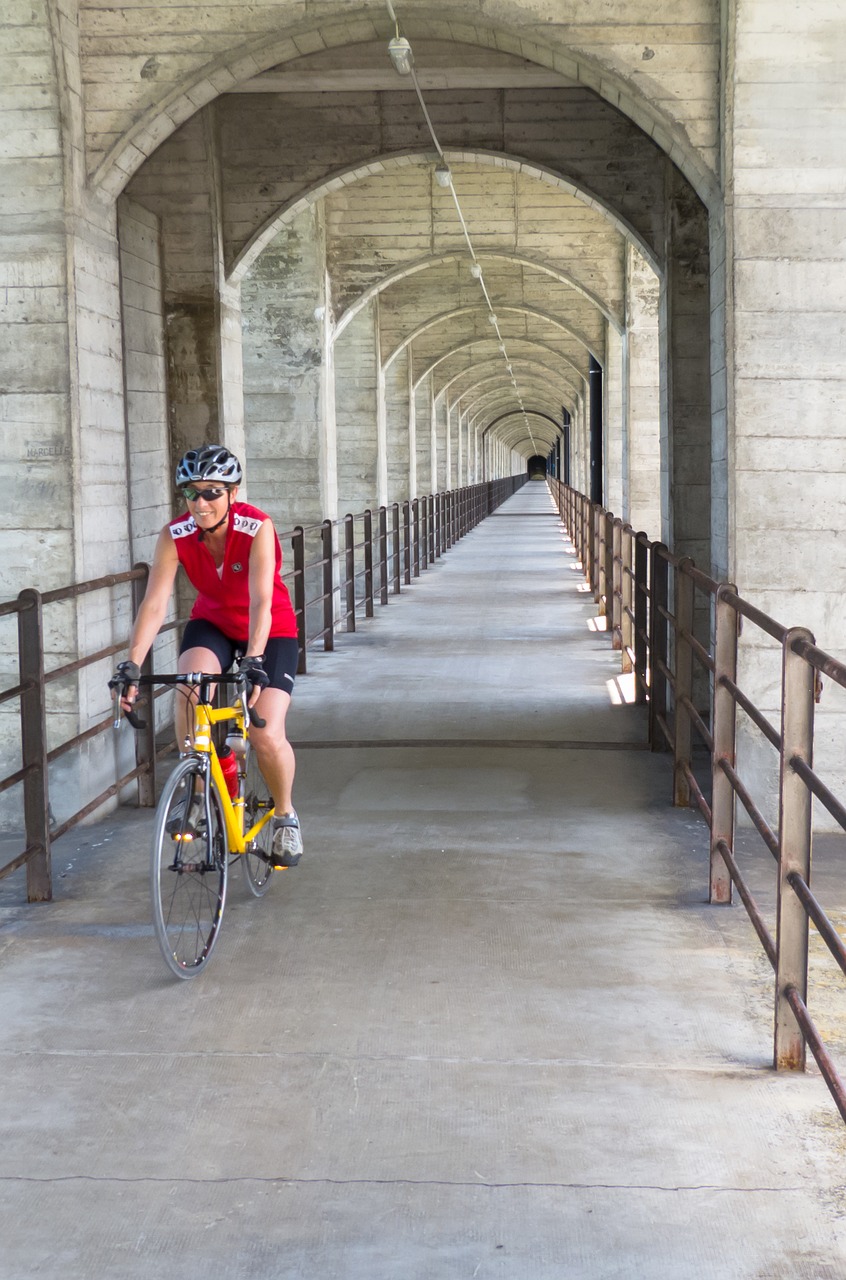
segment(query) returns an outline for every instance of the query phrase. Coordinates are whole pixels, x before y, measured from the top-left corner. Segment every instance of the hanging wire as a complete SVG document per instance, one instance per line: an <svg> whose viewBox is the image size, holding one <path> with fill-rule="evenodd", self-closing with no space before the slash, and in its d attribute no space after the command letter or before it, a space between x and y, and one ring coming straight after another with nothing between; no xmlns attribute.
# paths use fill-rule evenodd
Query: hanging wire
<svg viewBox="0 0 846 1280"><path fill-rule="evenodd" d="M454 184L451 171L428 112L416 74L411 46L406 42L408 55L407 68L402 73L410 76L433 143L441 164L449 174L449 187L457 215L472 263L478 270L478 277L471 268L471 273L478 279L489 313L489 319L495 330L499 345L526 428L536 454L539 449L531 428L524 404L499 326L498 321L470 235ZM388 13L395 26L396 40L401 39L398 19L391 0L386 0Z"/></svg>

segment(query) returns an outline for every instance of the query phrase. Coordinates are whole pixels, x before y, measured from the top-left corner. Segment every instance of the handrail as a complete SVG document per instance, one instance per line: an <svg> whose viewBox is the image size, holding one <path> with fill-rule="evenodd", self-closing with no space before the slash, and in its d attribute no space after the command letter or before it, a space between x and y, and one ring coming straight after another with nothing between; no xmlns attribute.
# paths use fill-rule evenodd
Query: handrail
<svg viewBox="0 0 846 1280"><path fill-rule="evenodd" d="M307 673L307 651L320 642L331 653L339 626L355 632L358 612L371 618L376 601L382 606L425 569L519 488L528 478L522 474L429 495L332 520L291 528L278 536L291 555L282 577L289 587L297 620L299 651L298 674ZM23 590L16 600L0 603L0 616L18 616L19 683L0 691L0 703L20 699L21 766L0 779L0 796L14 786L23 785L24 849L0 868L0 879L25 865L28 902L52 899L51 843L136 780L139 805L154 804L157 757L162 753L155 742L155 717L149 716L147 729L135 736L135 766L59 824L50 824L50 764L107 731L113 722L110 716L47 750L46 688L59 679L84 670L127 649L125 638L47 671L42 609L101 591L131 586L134 615L144 594L150 567L136 564L132 569L41 593L34 589ZM153 674L152 651L143 668L145 675ZM179 620L165 624L160 634L180 626Z"/></svg>
<svg viewBox="0 0 846 1280"><path fill-rule="evenodd" d="M817 646L807 629L787 627L742 597L734 584L722 583L698 569L690 558L676 556L553 476L548 483L600 612L605 614L613 648L622 648L623 670L634 670L635 700L648 703L650 745L655 752L670 748L674 758L674 804L697 807L710 826L710 902L729 903L735 884L775 973L775 1066L803 1071L808 1046L814 1055L842 1116L846 1121L846 1086L837 1072L808 1009L809 920L813 922L840 967L846 971L846 950L835 927L810 889L813 797L846 832L846 806L814 771L814 708L822 693L821 674L846 689L846 665ZM775 728L737 683L738 641L742 622L753 625L781 647L781 730ZM779 867L775 932L768 928L737 862L734 841L738 799ZM779 755L778 829L771 828L737 765L737 713L739 709ZM710 806L693 768L694 732L709 755L711 791ZM636 613L633 642L618 642L632 614L632 599Z"/></svg>

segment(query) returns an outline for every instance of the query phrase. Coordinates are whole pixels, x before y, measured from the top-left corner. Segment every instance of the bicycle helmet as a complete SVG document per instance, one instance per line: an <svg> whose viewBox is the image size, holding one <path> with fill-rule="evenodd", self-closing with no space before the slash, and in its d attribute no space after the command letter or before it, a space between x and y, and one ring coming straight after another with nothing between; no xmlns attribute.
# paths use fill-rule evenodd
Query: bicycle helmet
<svg viewBox="0 0 846 1280"><path fill-rule="evenodd" d="M242 468L236 456L223 446L218 444L204 444L198 448L187 451L180 460L176 469L176 484L178 488L199 480L210 481L217 481L230 485L239 485L242 479Z"/></svg>

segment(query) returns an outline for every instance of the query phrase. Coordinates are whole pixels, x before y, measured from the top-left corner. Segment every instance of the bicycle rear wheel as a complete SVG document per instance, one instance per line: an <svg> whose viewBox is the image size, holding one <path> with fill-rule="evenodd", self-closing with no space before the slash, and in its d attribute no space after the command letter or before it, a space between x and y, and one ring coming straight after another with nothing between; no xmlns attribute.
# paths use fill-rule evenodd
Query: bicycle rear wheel
<svg viewBox="0 0 846 1280"><path fill-rule="evenodd" d="M252 849L248 849L242 856L244 875L248 889L257 897L263 896L268 890L273 869L268 861L272 843L272 822L267 822L257 837ZM248 746L247 765L245 787L244 830L248 830L259 821L273 806L273 799L258 767L255 752Z"/></svg>
<svg viewBox="0 0 846 1280"><path fill-rule="evenodd" d="M203 766L195 756L179 762L167 783L157 809L151 872L151 885L154 927L165 960L172 972L180 978L193 978L206 967L219 933L225 904L228 867L227 842L221 804L215 784L208 778L209 794L206 804ZM193 823L189 820L193 799L199 799L200 810Z"/></svg>

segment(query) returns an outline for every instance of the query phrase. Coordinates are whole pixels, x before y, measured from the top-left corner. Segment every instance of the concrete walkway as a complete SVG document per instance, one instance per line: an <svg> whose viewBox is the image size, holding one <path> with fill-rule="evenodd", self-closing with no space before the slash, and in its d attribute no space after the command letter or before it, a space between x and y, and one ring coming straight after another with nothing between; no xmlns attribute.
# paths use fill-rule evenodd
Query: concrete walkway
<svg viewBox="0 0 846 1280"><path fill-rule="evenodd" d="M844 1129L818 1075L776 1077L770 1069L770 977L742 909L708 908L705 827L692 813L670 809L668 762L643 750L642 712L619 704L618 668L542 484L528 485L331 656L316 655L298 687L291 732L300 744L297 798L306 837L306 858L255 902L234 875L222 940L207 975L186 984L169 978L148 925L148 818L126 809L56 845L57 899L50 907L22 906L19 885L3 884L0 991L0 1278L116 1278L372 1280L633 1280L837 1280L846 1275Z"/></svg>

